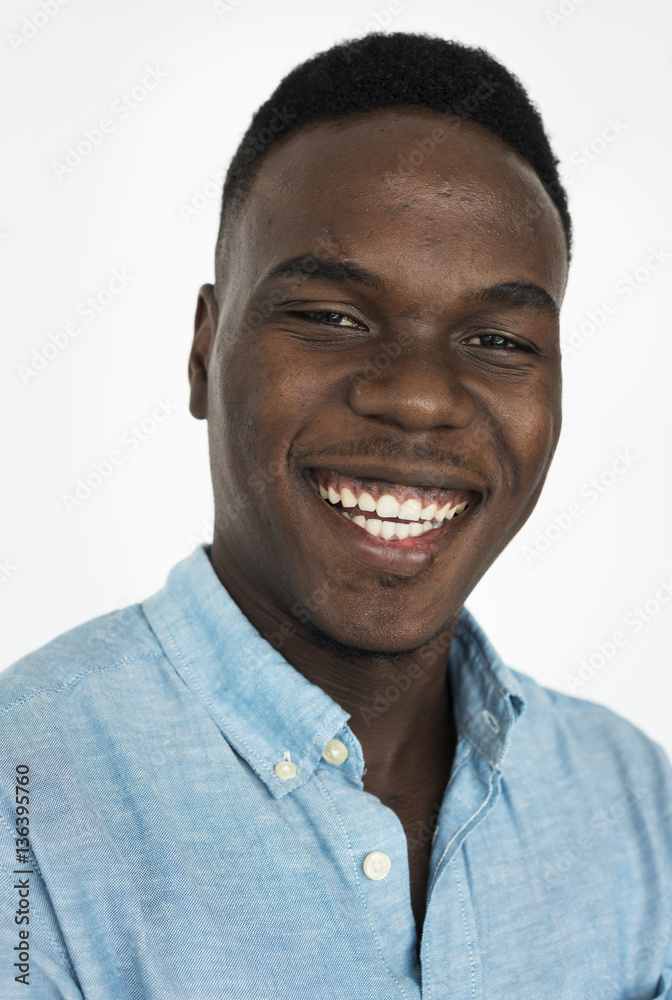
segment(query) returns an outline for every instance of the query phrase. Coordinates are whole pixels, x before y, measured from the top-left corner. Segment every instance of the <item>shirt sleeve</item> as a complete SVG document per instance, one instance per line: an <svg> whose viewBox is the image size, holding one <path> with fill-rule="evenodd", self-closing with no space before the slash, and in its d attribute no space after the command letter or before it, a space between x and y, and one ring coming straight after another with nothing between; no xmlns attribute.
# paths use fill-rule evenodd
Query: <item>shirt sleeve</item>
<svg viewBox="0 0 672 1000"><path fill-rule="evenodd" d="M53 913L53 909L36 865L20 866L23 871L15 872L1 866L2 886L0 890L0 959L4 967L1 992L4 1000L31 996L46 1000L85 1000L80 988ZM3 840L7 833L4 822L2 828ZM27 868L31 874L24 874Z"/></svg>
<svg viewBox="0 0 672 1000"><path fill-rule="evenodd" d="M19 997L38 997L42 1000L84 1000L48 892L36 861L30 849L24 851L23 841L15 839L25 831L12 829L12 811L4 796L0 794L0 953L1 977L0 994L4 1000L12 1000Z"/></svg>
<svg viewBox="0 0 672 1000"><path fill-rule="evenodd" d="M667 859L668 897L670 901L670 921L666 928L661 929L661 936L665 942L665 963L655 996L657 1000L672 1000L672 765L668 756L662 746L656 744L656 748L660 754L664 776L665 791L663 809L665 810L666 832L664 839L668 846L669 855Z"/></svg>

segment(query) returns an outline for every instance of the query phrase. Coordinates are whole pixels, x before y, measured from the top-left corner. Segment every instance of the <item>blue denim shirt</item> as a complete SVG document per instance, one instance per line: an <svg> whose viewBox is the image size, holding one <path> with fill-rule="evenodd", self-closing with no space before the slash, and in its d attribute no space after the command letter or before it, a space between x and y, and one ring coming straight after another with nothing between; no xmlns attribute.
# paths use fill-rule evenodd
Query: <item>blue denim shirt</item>
<svg viewBox="0 0 672 1000"><path fill-rule="evenodd" d="M0 675L0 864L0 995L4 998L115 1000L235 1000L477 1000L647 1000L672 996L672 773L663 751L629 723L605 708L546 689L506 667L466 608L450 649L449 670L459 742L435 828L424 827L409 841L396 814L363 788L364 756L343 709L284 660L244 617L215 574L203 545L172 569L164 589L146 601L87 622L27 656ZM428 902L418 961L409 886L409 851L433 837ZM17 826L28 814L30 852L17 859ZM332 739L344 744L348 756L339 763L322 755ZM365 860L376 851L390 860L378 868ZM397 694L386 691L375 711Z"/></svg>

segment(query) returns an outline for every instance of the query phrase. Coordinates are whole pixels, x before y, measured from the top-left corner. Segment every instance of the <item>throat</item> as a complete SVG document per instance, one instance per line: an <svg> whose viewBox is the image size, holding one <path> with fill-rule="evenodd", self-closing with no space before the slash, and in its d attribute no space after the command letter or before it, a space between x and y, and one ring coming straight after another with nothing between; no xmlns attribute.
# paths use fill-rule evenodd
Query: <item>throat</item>
<svg viewBox="0 0 672 1000"><path fill-rule="evenodd" d="M377 796L383 804L395 812L404 830L408 850L410 902L415 922L419 949L427 902L427 895L431 874L431 855L446 788L452 771L457 741L452 712L448 712L442 729L404 753L399 764L391 767L383 774L379 768L368 766L363 779L365 790Z"/></svg>

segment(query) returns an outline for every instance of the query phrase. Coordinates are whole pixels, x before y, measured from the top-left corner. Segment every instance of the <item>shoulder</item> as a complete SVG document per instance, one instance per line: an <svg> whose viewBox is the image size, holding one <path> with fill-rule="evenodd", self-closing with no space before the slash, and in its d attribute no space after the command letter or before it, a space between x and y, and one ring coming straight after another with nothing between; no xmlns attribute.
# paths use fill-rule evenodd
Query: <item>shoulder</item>
<svg viewBox="0 0 672 1000"><path fill-rule="evenodd" d="M535 716L530 722L552 722L554 730L574 735L583 744L597 743L601 746L609 745L614 749L622 747L631 752L662 754L662 749L635 725L613 710L603 705L543 686L530 677L518 671L512 670L524 693L526 704L526 715ZM548 727L543 724L542 732Z"/></svg>
<svg viewBox="0 0 672 1000"><path fill-rule="evenodd" d="M518 723L526 733L525 744L536 758L536 766L560 785L572 786L577 794L589 788L604 794L610 789L617 798L630 789L644 807L652 809L660 820L663 816L672 828L672 768L664 749L635 725L608 707L542 686L525 674L511 670L525 695L525 710Z"/></svg>
<svg viewBox="0 0 672 1000"><path fill-rule="evenodd" d="M29 653L0 673L0 716L16 715L36 702L44 705L46 701L53 704L55 698L66 699L89 681L121 671L128 671L134 664L162 659L163 652L143 613L141 605L137 604L94 618L58 636L40 648Z"/></svg>

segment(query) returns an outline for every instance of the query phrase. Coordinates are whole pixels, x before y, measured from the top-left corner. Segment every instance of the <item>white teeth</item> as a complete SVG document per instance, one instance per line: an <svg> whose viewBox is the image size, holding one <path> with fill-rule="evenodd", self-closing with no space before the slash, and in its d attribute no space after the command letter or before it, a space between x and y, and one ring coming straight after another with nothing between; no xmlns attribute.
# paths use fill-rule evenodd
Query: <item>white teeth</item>
<svg viewBox="0 0 672 1000"><path fill-rule="evenodd" d="M447 518L449 519L453 516L450 510L451 505L449 501L446 505L437 511L435 515L435 520L442 521Z"/></svg>
<svg viewBox="0 0 672 1000"><path fill-rule="evenodd" d="M428 531L440 526L442 522L463 513L469 504L467 500L451 508L451 501L447 502L442 508L437 510L437 505L435 501L423 507L420 498L412 497L400 503L395 496L389 493L384 494L376 501L369 492L363 490L358 499L349 487L343 487L339 494L331 484L326 488L320 484L311 484L323 499L348 509L342 511L343 515L375 537L380 536L387 540L394 539L403 540L409 537L418 537ZM379 518L365 518L361 512L377 512ZM387 520L389 518L399 518L411 524L404 524ZM358 510L357 514L347 512L354 508Z"/></svg>
<svg viewBox="0 0 672 1000"><path fill-rule="evenodd" d="M368 492L364 491L359 498L358 505L362 511L376 511L376 503L372 496Z"/></svg>
<svg viewBox="0 0 672 1000"><path fill-rule="evenodd" d="M399 517L399 503L393 495L389 494L383 494L376 503L376 510L381 518L392 517Z"/></svg>
<svg viewBox="0 0 672 1000"><path fill-rule="evenodd" d="M421 514L422 506L421 501L416 498L409 498L400 505L399 510L399 517L406 520L413 521L419 520Z"/></svg>
<svg viewBox="0 0 672 1000"><path fill-rule="evenodd" d="M361 514L354 515L348 511L341 511L342 516L363 528L374 537L380 536L387 541L396 540L404 540L409 537L417 537L441 526L441 522L426 520L424 522L416 521L409 523L402 523L393 521L371 518L367 519Z"/></svg>

